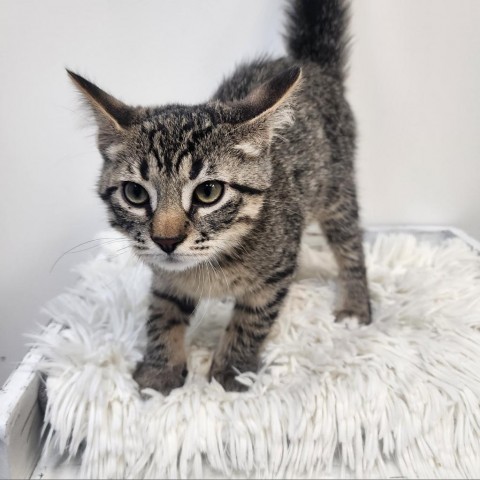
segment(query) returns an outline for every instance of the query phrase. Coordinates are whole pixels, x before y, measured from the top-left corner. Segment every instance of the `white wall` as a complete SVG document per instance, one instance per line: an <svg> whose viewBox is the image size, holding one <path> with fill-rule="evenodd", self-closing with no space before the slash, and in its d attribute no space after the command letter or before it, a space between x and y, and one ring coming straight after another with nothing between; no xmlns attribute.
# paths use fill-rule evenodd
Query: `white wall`
<svg viewBox="0 0 480 480"><path fill-rule="evenodd" d="M86 75L129 103L195 102L205 100L225 74L231 71L237 62L265 51L280 54L283 50L280 34L282 22L281 0L188 0L169 1L93 0L78 2L59 0L0 0L0 189L2 196L0 207L0 384L25 352L23 333L33 331L41 305L75 280L69 269L94 251L65 256L50 273L51 266L63 252L91 238L106 225L103 207L93 191L100 164L91 130L82 129L76 98L63 70L64 65ZM473 0L365 0L354 2L353 23L354 38L349 93L359 121L360 139L358 161L359 184L365 223L439 223L456 225L479 237L480 167L480 94L480 2Z"/></svg>

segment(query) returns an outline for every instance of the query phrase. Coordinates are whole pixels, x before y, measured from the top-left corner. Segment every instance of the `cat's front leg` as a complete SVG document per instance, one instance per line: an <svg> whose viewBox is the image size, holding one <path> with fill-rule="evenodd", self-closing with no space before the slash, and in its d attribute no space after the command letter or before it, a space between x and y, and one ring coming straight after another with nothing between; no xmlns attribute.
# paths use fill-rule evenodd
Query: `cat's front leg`
<svg viewBox="0 0 480 480"><path fill-rule="evenodd" d="M187 374L186 355L184 342L186 329L196 305L195 301L180 294L172 292L156 285L152 290L152 300L150 310L150 316L147 322L147 348L143 363L140 364L134 374L134 378L141 388L152 388L166 395L173 389L183 386Z"/></svg>
<svg viewBox="0 0 480 480"><path fill-rule="evenodd" d="M279 313L285 297L288 292L289 283L284 282L279 288L266 288L262 291L237 300L234 311L233 317L228 326L218 348L215 353L210 371L210 379L214 378L223 386L226 391L243 391L249 388L235 380L237 375L248 371L257 372L259 365L259 351Z"/></svg>

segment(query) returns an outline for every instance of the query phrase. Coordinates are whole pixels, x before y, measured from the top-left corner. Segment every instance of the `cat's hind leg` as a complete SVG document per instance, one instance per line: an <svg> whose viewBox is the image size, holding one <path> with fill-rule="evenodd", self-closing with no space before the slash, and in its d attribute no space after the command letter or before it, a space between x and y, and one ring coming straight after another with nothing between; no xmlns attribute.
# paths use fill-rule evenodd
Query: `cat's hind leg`
<svg viewBox="0 0 480 480"><path fill-rule="evenodd" d="M371 320L371 311L362 239L362 233L359 223L358 207L353 179L344 179L341 185L332 188L338 195L326 198L319 219L320 224L338 264L341 293L340 305L336 313L336 322L351 317L357 318L360 324L369 324Z"/></svg>

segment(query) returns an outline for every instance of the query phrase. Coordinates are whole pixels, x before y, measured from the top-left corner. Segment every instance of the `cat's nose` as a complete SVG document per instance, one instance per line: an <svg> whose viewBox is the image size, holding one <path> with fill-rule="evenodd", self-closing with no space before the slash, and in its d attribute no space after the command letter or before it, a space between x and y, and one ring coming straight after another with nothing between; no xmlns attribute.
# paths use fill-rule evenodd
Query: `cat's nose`
<svg viewBox="0 0 480 480"><path fill-rule="evenodd" d="M170 238L164 237L152 237L152 239L162 250L168 254L172 253L181 242L187 237L184 235L183 236L171 237Z"/></svg>

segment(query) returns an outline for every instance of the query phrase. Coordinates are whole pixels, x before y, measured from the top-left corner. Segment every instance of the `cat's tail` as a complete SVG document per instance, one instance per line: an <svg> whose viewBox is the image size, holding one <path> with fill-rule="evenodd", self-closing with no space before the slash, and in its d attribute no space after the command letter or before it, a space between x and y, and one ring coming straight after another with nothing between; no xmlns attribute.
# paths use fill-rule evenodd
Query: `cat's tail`
<svg viewBox="0 0 480 480"><path fill-rule="evenodd" d="M346 0L290 0L290 4L287 10L287 21L286 42L289 55L295 59L312 61L321 65L325 72L343 80L345 72L347 49L349 41L347 31L349 16L349 9Z"/></svg>

